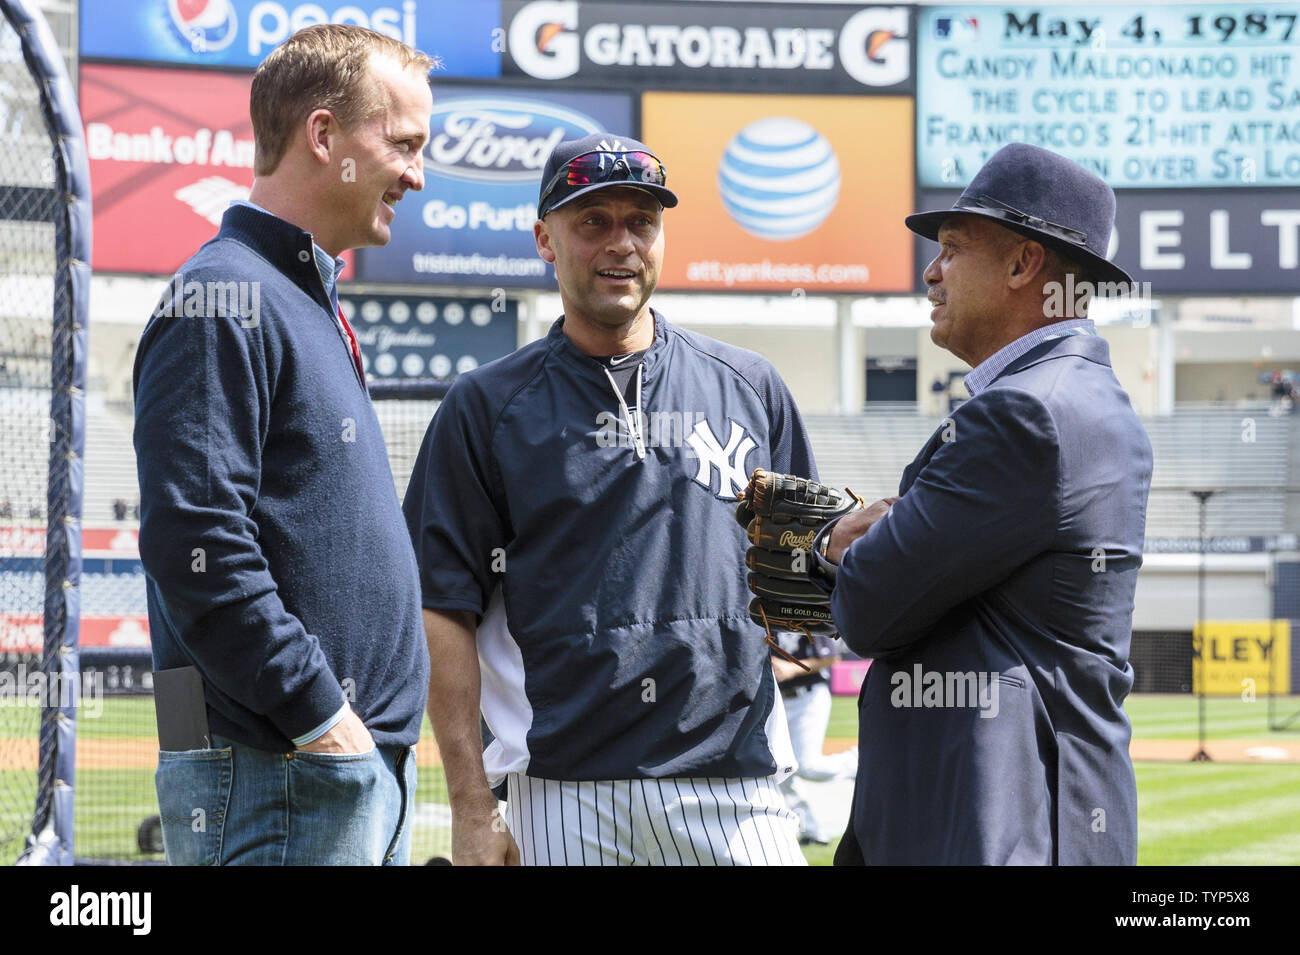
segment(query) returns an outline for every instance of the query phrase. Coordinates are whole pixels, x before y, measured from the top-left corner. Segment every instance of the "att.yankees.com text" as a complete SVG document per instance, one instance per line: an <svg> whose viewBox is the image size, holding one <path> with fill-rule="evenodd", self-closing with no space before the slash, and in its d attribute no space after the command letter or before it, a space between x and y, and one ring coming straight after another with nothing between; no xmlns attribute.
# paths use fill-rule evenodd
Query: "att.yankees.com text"
<svg viewBox="0 0 1300 955"><path fill-rule="evenodd" d="M765 282L789 282L807 285L837 285L866 283L870 277L869 267L864 264L831 264L775 263L767 260L749 263L732 263L713 260L703 260L687 263L687 280L693 282L721 282L728 286Z"/></svg>

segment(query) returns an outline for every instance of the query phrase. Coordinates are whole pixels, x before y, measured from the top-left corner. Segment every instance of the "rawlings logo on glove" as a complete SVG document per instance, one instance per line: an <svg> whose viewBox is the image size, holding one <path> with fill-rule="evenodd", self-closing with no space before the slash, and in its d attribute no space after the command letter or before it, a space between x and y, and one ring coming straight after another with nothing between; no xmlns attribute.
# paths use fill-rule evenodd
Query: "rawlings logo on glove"
<svg viewBox="0 0 1300 955"><path fill-rule="evenodd" d="M797 535L790 531L786 531L781 534L779 542L779 546L783 548L789 547L792 551L798 549L806 550L812 546L813 539L816 535L816 531L810 531L805 534Z"/></svg>
<svg viewBox="0 0 1300 955"><path fill-rule="evenodd" d="M767 631L769 644L776 646L771 636L772 629L801 631L811 635L833 636L837 631L830 611L830 596L808 577L817 565L812 549L819 536L824 539L827 526L865 503L850 491L843 492L794 475L780 474L756 469L737 507L736 518L745 527L752 546L747 550L748 586L755 595L749 606L749 616Z"/></svg>

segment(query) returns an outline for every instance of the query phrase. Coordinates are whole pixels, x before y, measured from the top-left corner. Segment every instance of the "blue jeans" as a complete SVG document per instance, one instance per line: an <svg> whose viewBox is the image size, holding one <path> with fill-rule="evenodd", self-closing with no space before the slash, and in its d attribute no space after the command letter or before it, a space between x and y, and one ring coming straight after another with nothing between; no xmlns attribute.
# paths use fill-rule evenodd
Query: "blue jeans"
<svg viewBox="0 0 1300 955"><path fill-rule="evenodd" d="M167 862L176 865L409 865L410 856L410 816L417 774L413 747L380 747L366 754L346 755L301 752L276 753L260 750L214 735L214 748L179 752L160 751L156 782Z"/></svg>

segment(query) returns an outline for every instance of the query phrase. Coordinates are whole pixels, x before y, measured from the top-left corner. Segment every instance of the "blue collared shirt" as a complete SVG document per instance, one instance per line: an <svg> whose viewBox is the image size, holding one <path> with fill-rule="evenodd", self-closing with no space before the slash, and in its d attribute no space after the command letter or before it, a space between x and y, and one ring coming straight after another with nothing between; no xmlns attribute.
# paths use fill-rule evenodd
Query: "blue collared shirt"
<svg viewBox="0 0 1300 955"><path fill-rule="evenodd" d="M1041 343L1070 335L1098 335L1093 320L1075 318L1040 327L1014 340L983 361L964 377L963 382L972 398L984 389L1014 361Z"/></svg>

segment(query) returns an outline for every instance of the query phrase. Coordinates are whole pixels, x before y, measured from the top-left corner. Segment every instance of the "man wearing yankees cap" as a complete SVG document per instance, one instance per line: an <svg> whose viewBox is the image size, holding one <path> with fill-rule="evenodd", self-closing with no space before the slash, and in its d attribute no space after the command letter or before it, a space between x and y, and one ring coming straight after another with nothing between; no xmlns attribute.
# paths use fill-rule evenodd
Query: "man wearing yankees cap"
<svg viewBox="0 0 1300 955"><path fill-rule="evenodd" d="M426 633L433 659L429 711L446 773L453 816L453 859L457 864L710 865L803 864L795 816L785 806L777 783L795 763L763 632L750 621L743 573L744 534L734 517L735 501L756 466L816 476L811 449L795 403L771 364L756 354L676 328L650 306L664 250L664 208L678 205L662 163L644 143L601 132L557 145L542 171L535 235L538 254L554 268L564 313L544 338L459 378L435 416L415 465L404 508L420 565ZM509 808L502 821L491 787L503 785ZM485 752L480 741L479 709L494 737Z"/></svg>
<svg viewBox="0 0 1300 955"><path fill-rule="evenodd" d="M834 525L824 557L835 569L831 606L842 637L855 652L875 659L861 693L859 770L851 820L835 861L842 864L1135 864L1137 848L1136 789L1128 748L1132 729L1121 705L1134 683L1129 653L1135 584L1141 559L1152 458L1150 443L1110 365L1108 346L1086 316L1086 283L1128 283L1128 275L1105 259L1116 203L1109 185L1075 164L1041 148L1016 143L999 150L977 174L951 209L908 216L908 228L939 243L939 252L923 273L933 306L931 340L972 366L964 381L971 397L947 419L902 475L898 497L850 514ZM1077 290L1068 303L1085 309L1060 316L1062 286Z"/></svg>

